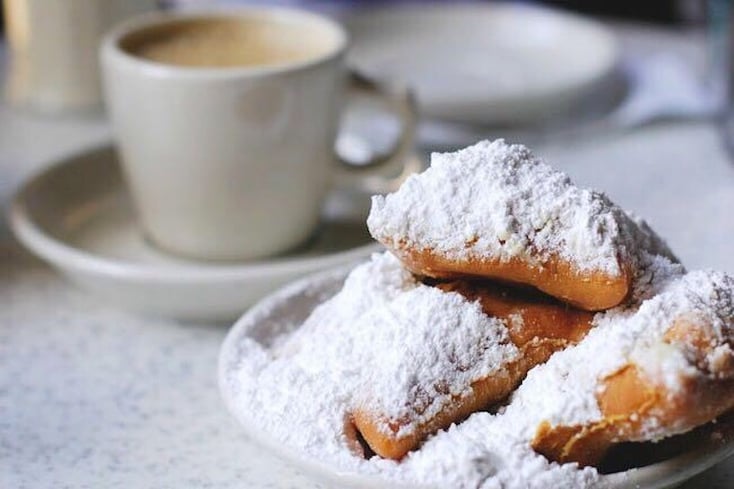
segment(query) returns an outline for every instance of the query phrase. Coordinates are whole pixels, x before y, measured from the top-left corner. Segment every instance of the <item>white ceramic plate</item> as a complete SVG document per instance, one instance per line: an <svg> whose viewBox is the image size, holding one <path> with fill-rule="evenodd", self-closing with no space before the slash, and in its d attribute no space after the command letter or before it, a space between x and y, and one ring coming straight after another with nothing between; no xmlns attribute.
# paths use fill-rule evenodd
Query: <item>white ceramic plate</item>
<svg viewBox="0 0 734 489"><path fill-rule="evenodd" d="M279 290L261 301L240 318L228 334L220 350L219 363L219 385L223 399L229 410L239 421L249 436L318 479L341 488L372 489L391 487L398 489L418 489L414 486L397 486L375 477L340 471L328 465L328 461L315 460L280 443L253 423L248 413L236 408L237 379L234 374L241 358L239 346L244 338L254 339L267 347L275 337L293 330L305 320L315 306L338 292L348 271L349 266L304 278ZM640 467L602 476L610 489L620 489L632 487L643 489L657 489L673 487L714 465L734 453L734 421L709 425L679 440L674 439L657 445L630 447L624 451L644 459L657 459L662 453L671 456L663 461Z"/></svg>
<svg viewBox="0 0 734 489"><path fill-rule="evenodd" d="M171 256L159 251L145 240L133 213L113 149L106 146L63 159L29 180L15 196L10 213L11 226L18 239L29 249L61 271L80 286L111 302L131 309L156 315L195 320L230 320L237 317L250 305L275 288L306 274L356 261L379 249L367 232L363 221L325 220L310 242L292 253L268 260L234 264L197 262Z"/></svg>
<svg viewBox="0 0 734 489"><path fill-rule="evenodd" d="M603 85L613 73L618 62L619 50L615 37L600 24L577 15L526 4L492 2L463 4L449 2L439 5L413 5L360 10L344 19L354 42L348 58L359 69L374 76L404 81L415 89L423 115L432 118L472 123L507 125L525 124L566 114L580 101Z"/></svg>

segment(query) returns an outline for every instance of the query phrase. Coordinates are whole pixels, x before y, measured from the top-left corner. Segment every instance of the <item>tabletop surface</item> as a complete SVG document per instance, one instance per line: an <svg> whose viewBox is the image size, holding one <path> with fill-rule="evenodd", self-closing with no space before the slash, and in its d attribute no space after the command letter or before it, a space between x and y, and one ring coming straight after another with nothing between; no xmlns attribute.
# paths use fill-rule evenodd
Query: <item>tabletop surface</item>
<svg viewBox="0 0 734 489"><path fill-rule="evenodd" d="M248 441L220 402L216 381L216 358L229 324L186 324L168 320L147 318L111 308L69 285L63 278L22 250L12 239L4 221L0 226L0 488L116 487L325 488ZM734 219L729 215L734 207L734 166L722 146L719 130L712 123L702 121L653 124L631 131L608 132L592 138L548 142L535 149L582 184L602 189L624 207L646 217L690 269L713 267L734 273ZM13 191L29 174L59 157L109 140L109 131L101 116L42 118L0 106L0 202L5 212ZM705 46L680 34L632 27L617 28L627 54L643 55L662 46L696 63L702 59ZM734 478L734 460L722 463L686 484L685 488L728 488Z"/></svg>

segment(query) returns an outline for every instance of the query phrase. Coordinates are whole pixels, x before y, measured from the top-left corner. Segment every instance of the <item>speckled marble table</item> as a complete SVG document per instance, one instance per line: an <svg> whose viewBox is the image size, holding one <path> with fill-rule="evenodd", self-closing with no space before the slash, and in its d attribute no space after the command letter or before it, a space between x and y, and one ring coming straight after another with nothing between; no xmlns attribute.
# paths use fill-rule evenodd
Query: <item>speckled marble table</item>
<svg viewBox="0 0 734 489"><path fill-rule="evenodd" d="M183 323L142 317L115 310L68 285L62 278L21 250L11 238L4 223L0 227L0 488L141 488L186 487L312 489L323 487L249 442L223 407L216 388L216 356L228 325ZM713 267L734 273L734 218L734 168L721 144L715 126L701 122L649 126L626 134L608 134L592 140L547 144L538 150L583 183L603 188L624 206L647 217L690 268ZM13 190L26 175L55 157L105 140L110 136L104 122L96 116L79 119L44 119L0 108L0 201L4 209ZM721 464L686 484L686 488L730 488L734 479L734 459Z"/></svg>

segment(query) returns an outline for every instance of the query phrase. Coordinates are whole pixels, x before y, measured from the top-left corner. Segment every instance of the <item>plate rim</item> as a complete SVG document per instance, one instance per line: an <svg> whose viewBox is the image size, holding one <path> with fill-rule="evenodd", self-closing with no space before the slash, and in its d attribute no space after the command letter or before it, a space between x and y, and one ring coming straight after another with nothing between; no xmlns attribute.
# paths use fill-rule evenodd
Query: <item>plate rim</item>
<svg viewBox="0 0 734 489"><path fill-rule="evenodd" d="M283 444L262 430L257 430L247 422L237 408L233 393L229 390L229 368L237 358L237 344L242 338L248 328L252 328L256 322L278 310L290 298L307 293L318 296L318 291L337 281L342 282L355 265L345 265L305 276L277 289L257 302L232 325L220 347L217 363L217 383L222 400L227 410L251 439L270 450L272 454L281 457L317 480L322 479L352 488L367 489L390 486L396 489L436 489L436 486L428 486L394 483L376 476L335 469ZM630 487L653 489L673 487L701 473L734 455L734 437L719 444L707 436L708 441L697 444L690 450L663 461L617 473L600 475L600 485L612 489L622 489Z"/></svg>
<svg viewBox="0 0 734 489"><path fill-rule="evenodd" d="M620 67L622 60L622 46L618 37L612 29L597 19L564 9L524 3L507 3L503 2L487 4L481 3L465 2L457 4L448 4L436 3L418 6L409 4L402 4L395 6L383 6L375 8L361 7L342 15L341 19L350 35L351 41L350 46L357 46L359 37L354 35L354 26L360 25L360 18L368 19L388 15L409 15L416 12L428 12L428 15L435 15L445 12L460 12L464 14L487 15L490 10L508 12L515 15L525 12L550 19L555 23L559 22L588 30L604 45L597 51L605 54L606 61L592 73L584 76L578 75L561 84L556 83L543 89L532 88L532 90L500 97L496 96L477 97L457 102L448 102L443 99L427 104L435 107L430 110L434 119L475 124L510 124L510 127L523 125L539 116L536 110L530 110L533 116L523 115L513 122L506 114L508 107L521 104L525 113L531 105L557 105L556 99L566 99L577 100L582 92L586 92L614 74ZM483 111L481 118L474 115L467 115L466 106L482 105L492 105L491 111ZM351 48L347 55L350 62L368 73L375 70L367 70L359 61L360 57L352 54L355 49ZM490 112L504 114L500 117L486 117ZM445 111L447 106L454 106L446 114L440 114L436 112ZM502 106L498 110L495 105Z"/></svg>
<svg viewBox="0 0 734 489"><path fill-rule="evenodd" d="M379 243L374 242L337 252L305 258L293 257L273 258L245 263L182 263L167 267L123 261L99 255L77 247L52 235L38 222L29 206L29 201L36 186L73 166L80 159L95 153L114 149L114 142L107 141L52 159L24 180L16 189L11 199L7 217L12 232L21 244L48 263L63 269L72 269L86 273L90 272L125 280L136 280L157 283L203 282L229 280L245 276L249 279L267 276L301 273L320 268L324 269L339 263L358 259L380 249Z"/></svg>

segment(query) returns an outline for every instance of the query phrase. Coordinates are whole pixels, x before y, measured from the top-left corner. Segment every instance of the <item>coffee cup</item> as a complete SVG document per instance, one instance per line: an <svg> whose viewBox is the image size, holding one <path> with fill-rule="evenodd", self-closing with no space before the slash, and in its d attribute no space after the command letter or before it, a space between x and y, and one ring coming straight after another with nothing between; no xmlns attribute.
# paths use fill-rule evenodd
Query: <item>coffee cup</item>
<svg viewBox="0 0 734 489"><path fill-rule="evenodd" d="M317 226L325 196L336 186L369 186L376 191L375 180L401 166L411 151L415 120L414 102L404 88L349 75L344 60L349 38L340 24L316 14L290 9L263 7L223 12L160 12L133 19L113 29L102 42L101 54L105 99L123 169L144 233L157 247L177 255L205 260L249 260L280 254L306 241ZM362 169L340 164L333 149L344 95L346 85L386 100L402 119L403 133L391 157Z"/></svg>

